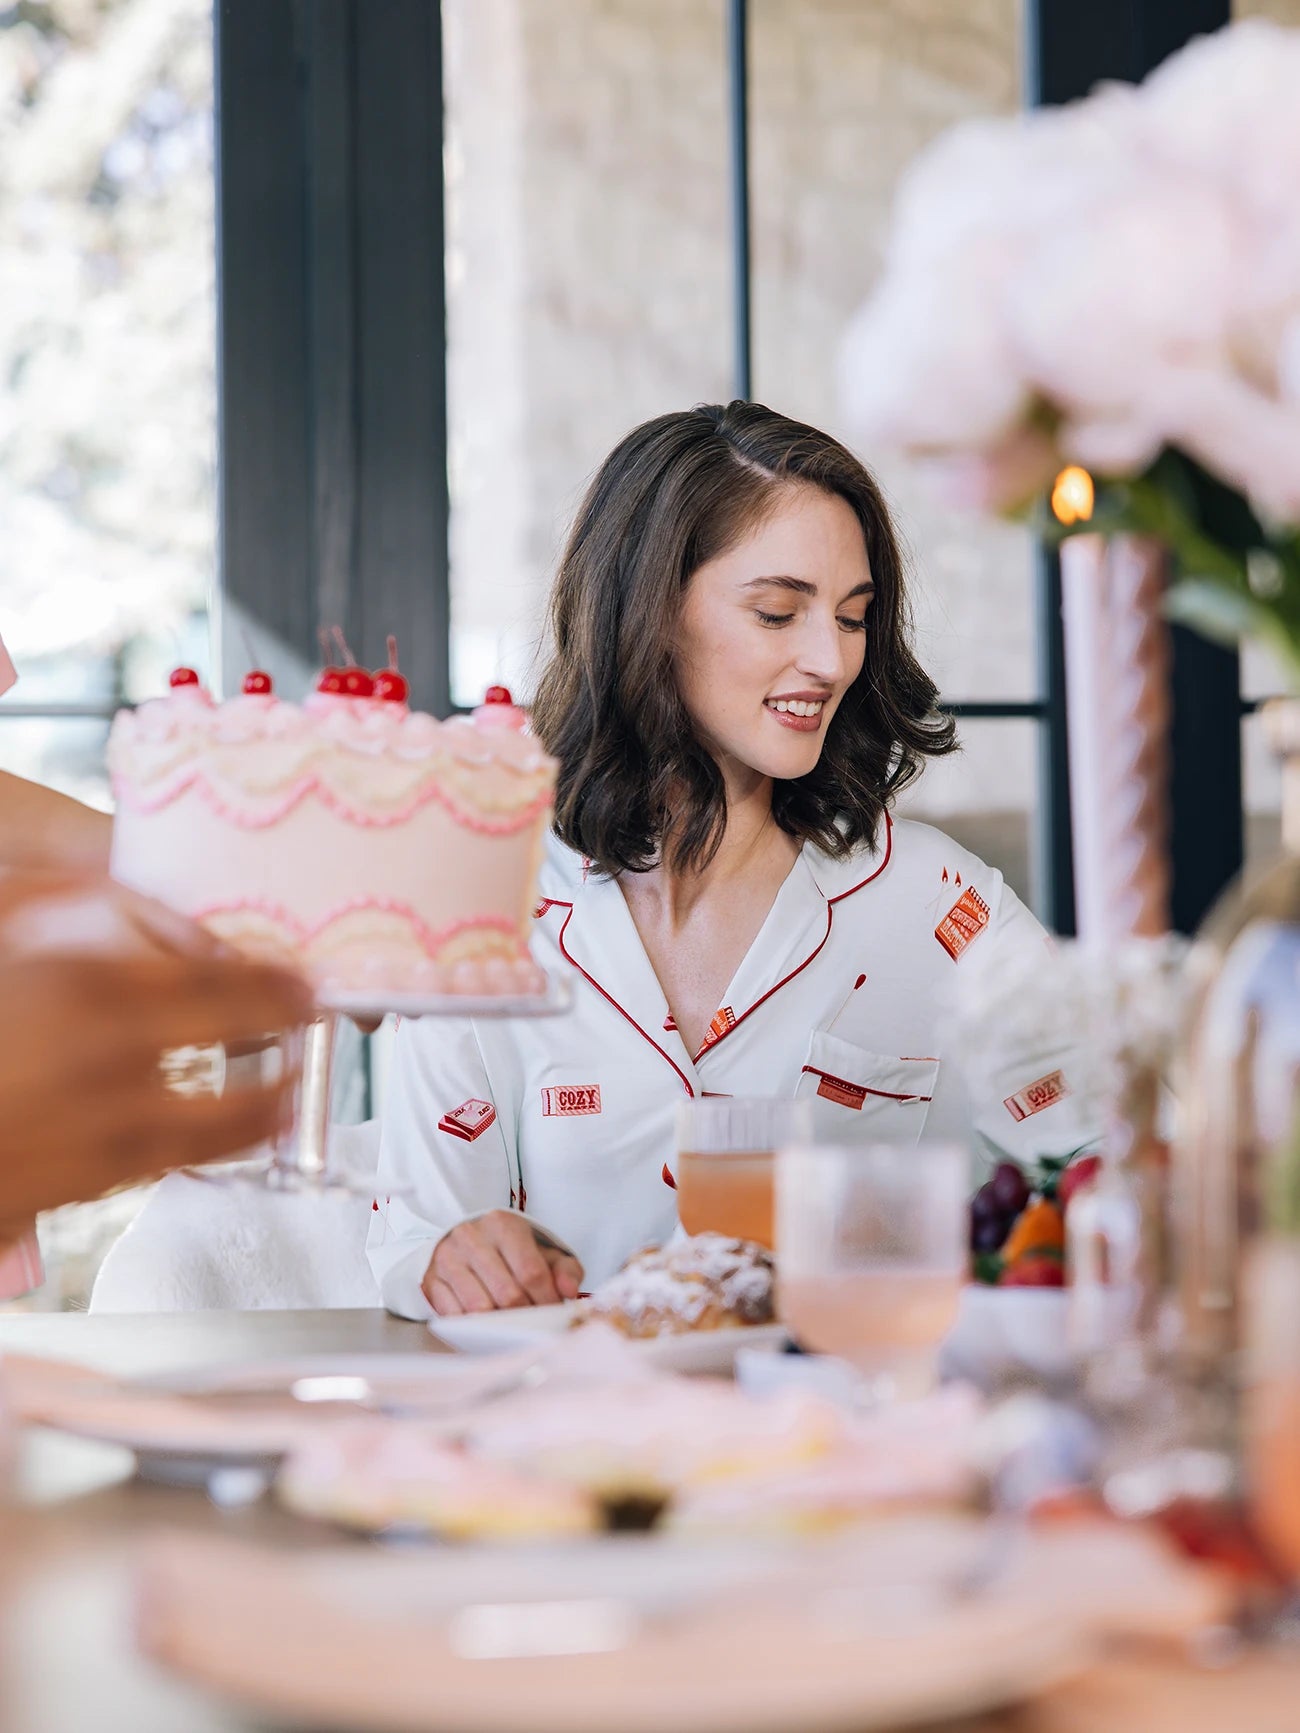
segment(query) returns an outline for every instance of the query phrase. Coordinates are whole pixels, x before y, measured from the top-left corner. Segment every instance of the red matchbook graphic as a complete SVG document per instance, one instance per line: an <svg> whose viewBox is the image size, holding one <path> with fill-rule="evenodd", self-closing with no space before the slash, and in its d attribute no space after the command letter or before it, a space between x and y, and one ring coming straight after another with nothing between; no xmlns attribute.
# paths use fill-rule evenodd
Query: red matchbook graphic
<svg viewBox="0 0 1300 1733"><path fill-rule="evenodd" d="M819 1079L816 1092L818 1096L857 1111L861 1111L867 1096L866 1088L822 1072Z"/></svg>
<svg viewBox="0 0 1300 1733"><path fill-rule="evenodd" d="M565 1086L543 1088L541 1092L543 1117L596 1115L602 1113L601 1090L599 1085Z"/></svg>
<svg viewBox="0 0 1300 1733"><path fill-rule="evenodd" d="M495 1107L488 1101L472 1098L443 1116L439 1122L438 1129L464 1141L472 1141L481 1135L496 1121Z"/></svg>
<svg viewBox="0 0 1300 1733"><path fill-rule="evenodd" d="M1015 1121L1020 1122L1066 1098L1072 1093L1059 1069L1031 1083L1004 1100L1004 1105Z"/></svg>
<svg viewBox="0 0 1300 1733"><path fill-rule="evenodd" d="M935 929L935 937L953 960L958 960L968 946L989 925L990 907L973 887L967 886L962 895Z"/></svg>

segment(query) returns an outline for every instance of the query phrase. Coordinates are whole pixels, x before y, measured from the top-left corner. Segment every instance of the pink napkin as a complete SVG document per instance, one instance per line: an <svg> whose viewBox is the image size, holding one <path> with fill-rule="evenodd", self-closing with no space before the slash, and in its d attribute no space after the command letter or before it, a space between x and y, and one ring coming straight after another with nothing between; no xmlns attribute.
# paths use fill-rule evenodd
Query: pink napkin
<svg viewBox="0 0 1300 1733"><path fill-rule="evenodd" d="M16 683L17 677L16 671L2 641L0 639L0 695L6 692Z"/></svg>

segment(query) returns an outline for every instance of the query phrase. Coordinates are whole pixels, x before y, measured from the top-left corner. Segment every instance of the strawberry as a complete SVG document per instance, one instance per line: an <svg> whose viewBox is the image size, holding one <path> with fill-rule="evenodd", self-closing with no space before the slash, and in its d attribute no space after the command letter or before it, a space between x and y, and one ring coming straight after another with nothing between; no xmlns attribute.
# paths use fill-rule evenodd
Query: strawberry
<svg viewBox="0 0 1300 1733"><path fill-rule="evenodd" d="M1093 1154L1074 1161L1064 1171L1059 1180L1057 1188L1057 1202L1063 1214L1067 1213L1070 1201L1077 1192L1091 1183L1101 1170L1101 1156Z"/></svg>
<svg viewBox="0 0 1300 1733"><path fill-rule="evenodd" d="M1003 1270L998 1283L999 1287L1064 1287L1064 1266L1060 1255L1045 1249L1038 1249L1026 1253Z"/></svg>

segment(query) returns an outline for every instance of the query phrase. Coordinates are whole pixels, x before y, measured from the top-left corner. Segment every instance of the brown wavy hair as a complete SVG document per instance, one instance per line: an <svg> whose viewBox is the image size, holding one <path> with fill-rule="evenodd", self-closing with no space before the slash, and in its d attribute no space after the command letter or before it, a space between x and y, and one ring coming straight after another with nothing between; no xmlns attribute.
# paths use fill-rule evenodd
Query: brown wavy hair
<svg viewBox="0 0 1300 1733"><path fill-rule="evenodd" d="M913 656L903 561L884 499L869 471L831 436L752 402L737 401L662 415L631 430L603 462L581 504L560 563L551 598L552 649L533 708L534 730L560 763L554 823L559 837L605 874L645 871L662 861L675 871L701 868L713 857L726 825L726 800L722 772L697 735L675 682L674 653L683 596L694 572L733 546L775 508L791 485L814 486L847 502L861 524L876 592L869 615L863 668L832 718L818 764L807 776L774 784L773 814L783 831L840 859L873 839L891 798L918 776L926 758L956 748L954 721L936 711L937 688Z"/></svg>

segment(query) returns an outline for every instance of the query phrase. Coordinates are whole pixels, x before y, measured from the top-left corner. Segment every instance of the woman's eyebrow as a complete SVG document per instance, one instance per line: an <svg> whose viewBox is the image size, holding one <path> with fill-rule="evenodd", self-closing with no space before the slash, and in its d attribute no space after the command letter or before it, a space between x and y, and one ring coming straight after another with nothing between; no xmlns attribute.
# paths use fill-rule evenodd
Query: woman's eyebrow
<svg viewBox="0 0 1300 1733"><path fill-rule="evenodd" d="M786 575L767 575L747 581L742 587L747 590L767 586L780 588L793 593L815 596L818 592L816 583ZM873 596L877 590L874 581L869 580L854 587L842 600L847 601L860 596Z"/></svg>
<svg viewBox="0 0 1300 1733"><path fill-rule="evenodd" d="M767 575L747 581L742 587L747 590L765 586L778 587L794 593L815 596L818 592L816 583L786 575Z"/></svg>

